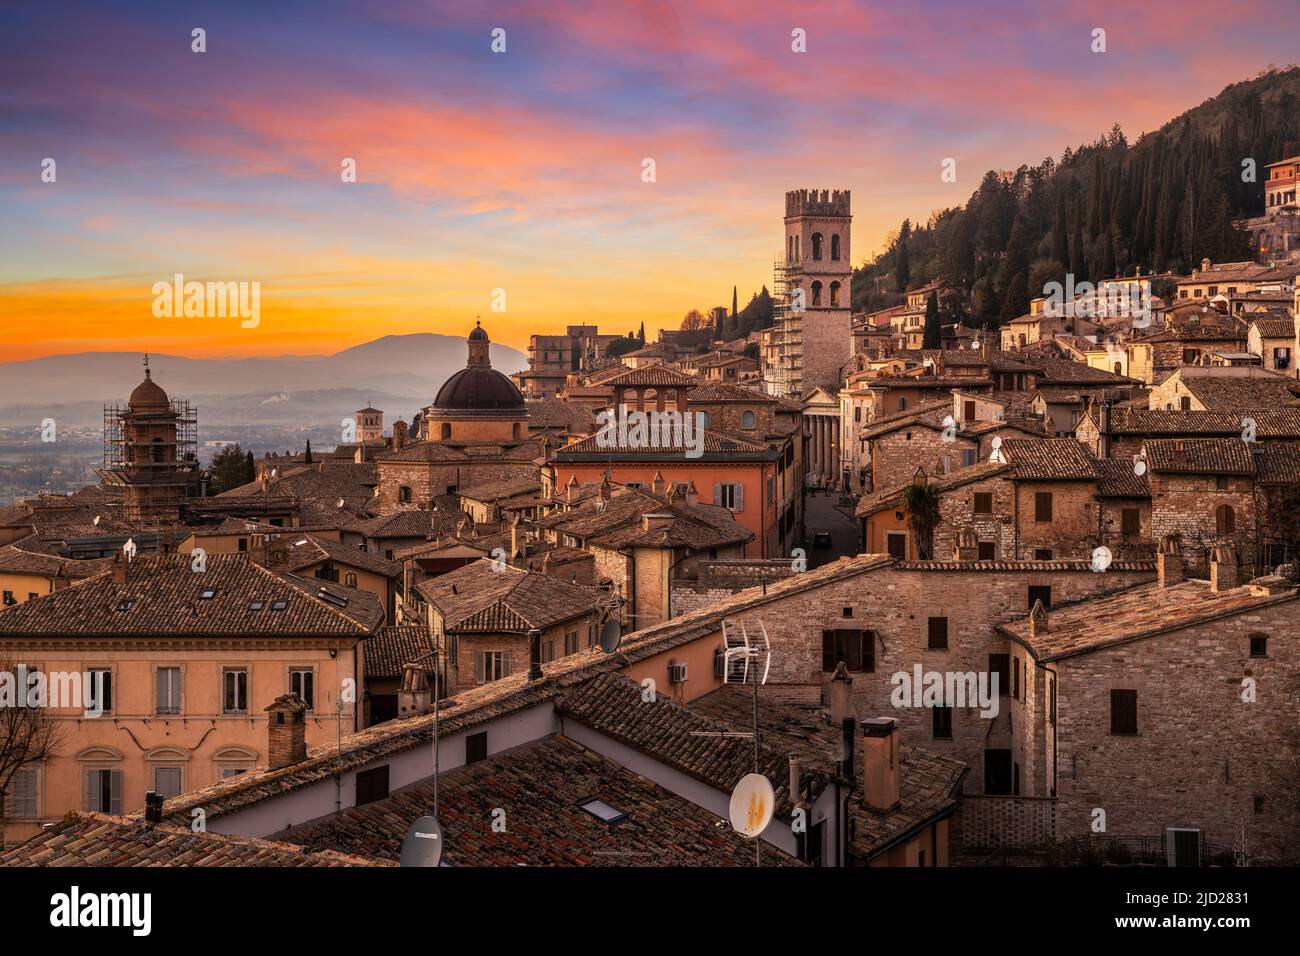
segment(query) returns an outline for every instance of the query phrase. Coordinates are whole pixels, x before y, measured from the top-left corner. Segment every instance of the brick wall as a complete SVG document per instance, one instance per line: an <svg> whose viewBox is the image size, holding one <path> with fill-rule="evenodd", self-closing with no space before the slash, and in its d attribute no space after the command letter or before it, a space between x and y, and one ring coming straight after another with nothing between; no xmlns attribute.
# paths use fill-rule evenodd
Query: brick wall
<svg viewBox="0 0 1300 956"><path fill-rule="evenodd" d="M879 437L869 444L873 458L875 489L889 489L910 481L918 467L923 467L929 476L944 474L943 462L946 457L949 461L949 470L954 471L963 467L963 450L969 449L978 452L978 442L958 433L954 441L944 441L942 431L919 425L913 425Z"/></svg>
<svg viewBox="0 0 1300 956"><path fill-rule="evenodd" d="M1157 541L1167 534L1181 534L1183 556L1189 571L1201 576L1207 576L1208 561L1207 554L1216 544L1227 544L1233 547L1244 562L1249 562L1254 554L1256 511L1252 478L1232 476L1227 479L1227 488L1219 489L1214 475L1153 474L1151 478L1152 499L1151 537ZM1234 532L1220 536L1216 524L1217 509L1224 505L1232 507L1234 515Z"/></svg>
<svg viewBox="0 0 1300 956"><path fill-rule="evenodd" d="M952 840L954 847L966 850L1003 847L1024 848L1036 847L1046 840L1056 840L1056 800L1049 797L1022 797L966 795L953 819Z"/></svg>

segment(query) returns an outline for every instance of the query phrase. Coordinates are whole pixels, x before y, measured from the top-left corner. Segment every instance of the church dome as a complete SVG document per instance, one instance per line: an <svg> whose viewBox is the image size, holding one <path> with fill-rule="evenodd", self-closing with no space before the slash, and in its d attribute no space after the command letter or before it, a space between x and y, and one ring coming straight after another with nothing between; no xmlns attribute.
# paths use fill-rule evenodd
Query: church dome
<svg viewBox="0 0 1300 956"><path fill-rule="evenodd" d="M466 414L491 415L505 413L516 415L523 413L526 407L523 395L507 376L491 368L489 355L490 339L480 322L470 333L467 340L469 351L467 367L445 381L438 392L432 407L433 417L453 417Z"/></svg>
<svg viewBox="0 0 1300 956"><path fill-rule="evenodd" d="M170 412L170 403L168 395L162 388L152 381L150 369L146 369L146 379L134 389L130 396L128 404L131 411L137 413Z"/></svg>

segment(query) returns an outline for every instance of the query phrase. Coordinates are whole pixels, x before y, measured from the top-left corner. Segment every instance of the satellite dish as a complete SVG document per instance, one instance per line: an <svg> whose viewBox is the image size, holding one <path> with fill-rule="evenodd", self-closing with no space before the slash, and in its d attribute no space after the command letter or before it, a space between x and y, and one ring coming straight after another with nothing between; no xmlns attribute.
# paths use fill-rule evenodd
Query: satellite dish
<svg viewBox="0 0 1300 956"><path fill-rule="evenodd" d="M614 653L618 648L621 642L621 623L615 618L609 618L602 627L599 640L602 650L607 653Z"/></svg>
<svg viewBox="0 0 1300 956"><path fill-rule="evenodd" d="M401 847L400 867L438 867L441 861L444 843L442 830L437 820L430 816L423 816L415 821L408 830Z"/></svg>
<svg viewBox="0 0 1300 956"><path fill-rule="evenodd" d="M342 498L337 499L336 507L342 509L345 504L345 500Z"/></svg>
<svg viewBox="0 0 1300 956"><path fill-rule="evenodd" d="M93 524L98 527L102 516L96 515L93 520Z"/></svg>
<svg viewBox="0 0 1300 956"><path fill-rule="evenodd" d="M751 773L743 777L732 791L729 807L730 822L735 831L746 838L755 839L764 832L773 817L775 806L775 793L769 780L761 774Z"/></svg>

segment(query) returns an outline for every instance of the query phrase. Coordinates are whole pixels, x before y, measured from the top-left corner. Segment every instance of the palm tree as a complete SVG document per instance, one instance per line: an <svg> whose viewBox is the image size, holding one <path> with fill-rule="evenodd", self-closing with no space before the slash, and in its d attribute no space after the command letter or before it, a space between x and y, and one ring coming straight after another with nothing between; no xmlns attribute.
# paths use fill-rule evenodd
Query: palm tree
<svg viewBox="0 0 1300 956"><path fill-rule="evenodd" d="M913 533L919 560L931 560L933 551L933 531L940 521L939 504L939 495L936 489L927 483L922 474L918 479L904 489L902 496L909 526Z"/></svg>

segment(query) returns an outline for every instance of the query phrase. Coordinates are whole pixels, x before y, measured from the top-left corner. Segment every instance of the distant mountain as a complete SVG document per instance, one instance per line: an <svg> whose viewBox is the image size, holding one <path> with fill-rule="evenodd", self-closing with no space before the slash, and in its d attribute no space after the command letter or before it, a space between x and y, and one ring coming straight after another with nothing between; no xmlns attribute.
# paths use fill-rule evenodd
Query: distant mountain
<svg viewBox="0 0 1300 956"><path fill-rule="evenodd" d="M362 394L420 397L423 405L431 402L443 381L465 366L467 355L464 337L429 333L388 336L332 354L224 359L194 359L164 354L149 354L153 377L172 397L240 396L242 405L273 405L295 399L295 393L350 389ZM0 364L0 407L59 405L124 401L142 378L141 355L136 352L87 352ZM526 358L518 349L496 344L491 346L492 366L507 375L526 367Z"/></svg>

